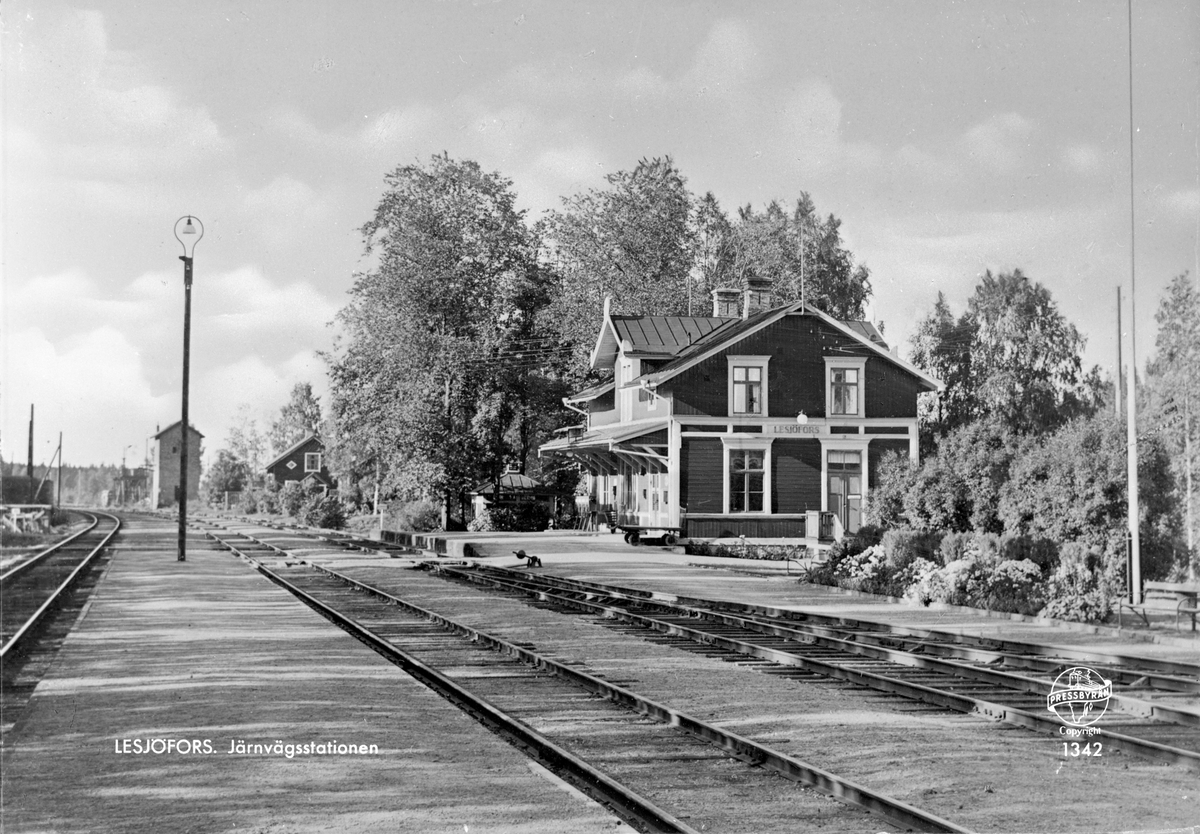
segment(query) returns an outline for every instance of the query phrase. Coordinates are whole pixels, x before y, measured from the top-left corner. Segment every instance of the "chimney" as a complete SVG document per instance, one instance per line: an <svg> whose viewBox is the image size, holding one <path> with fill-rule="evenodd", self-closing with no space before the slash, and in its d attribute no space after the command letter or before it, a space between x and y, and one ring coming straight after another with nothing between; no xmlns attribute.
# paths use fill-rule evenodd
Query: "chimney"
<svg viewBox="0 0 1200 834"><path fill-rule="evenodd" d="M743 306L743 318L747 318L752 315L772 308L773 302L771 289L772 281L768 278L763 278L756 276L747 279L747 288L745 292L745 302Z"/></svg>
<svg viewBox="0 0 1200 834"><path fill-rule="evenodd" d="M713 316L734 318L738 317L738 310L739 290L732 288L717 288L712 291L713 301Z"/></svg>

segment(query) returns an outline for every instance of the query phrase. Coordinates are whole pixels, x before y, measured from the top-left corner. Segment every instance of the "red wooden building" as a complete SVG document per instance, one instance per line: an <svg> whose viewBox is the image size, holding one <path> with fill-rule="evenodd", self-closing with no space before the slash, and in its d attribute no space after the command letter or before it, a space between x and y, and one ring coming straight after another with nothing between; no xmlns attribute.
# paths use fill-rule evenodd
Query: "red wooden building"
<svg viewBox="0 0 1200 834"><path fill-rule="evenodd" d="M611 315L607 302L601 331L592 354L592 368L612 371L612 380L564 399L566 405L586 416L586 424L541 448L540 453L572 456L585 469L594 500L622 526L647 535L672 533L691 538L793 539L815 545L859 528L869 487L884 454L894 450L918 458L917 394L940 389L940 383L891 352L873 324L839 321L799 302L773 307L766 287L715 291L712 317Z"/></svg>
<svg viewBox="0 0 1200 834"><path fill-rule="evenodd" d="M325 464L324 444L317 434L311 434L286 450L266 466L266 470L280 486L287 481L314 482L326 490L336 488L336 482L331 476Z"/></svg>

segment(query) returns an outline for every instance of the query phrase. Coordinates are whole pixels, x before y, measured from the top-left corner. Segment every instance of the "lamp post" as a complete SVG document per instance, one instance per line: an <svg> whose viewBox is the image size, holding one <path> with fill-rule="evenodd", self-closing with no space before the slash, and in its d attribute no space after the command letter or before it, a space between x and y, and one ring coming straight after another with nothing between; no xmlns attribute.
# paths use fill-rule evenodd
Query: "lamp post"
<svg viewBox="0 0 1200 834"><path fill-rule="evenodd" d="M193 272L193 254L195 246L203 235L203 224L191 215L178 219L174 227L175 236L181 243L184 253L180 258L184 263L185 304L183 339L182 410L181 423L179 511L178 546L177 561L186 561L186 527L188 484L188 402L189 392L191 295Z"/></svg>

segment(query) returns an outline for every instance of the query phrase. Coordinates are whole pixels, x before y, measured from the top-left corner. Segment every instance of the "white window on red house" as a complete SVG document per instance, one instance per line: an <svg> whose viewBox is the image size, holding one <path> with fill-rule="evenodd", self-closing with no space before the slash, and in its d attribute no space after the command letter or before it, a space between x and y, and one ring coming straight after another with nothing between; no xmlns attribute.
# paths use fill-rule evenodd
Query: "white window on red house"
<svg viewBox="0 0 1200 834"><path fill-rule="evenodd" d="M764 478L764 466L765 452L761 450L744 450L734 449L730 451L729 487L730 513L763 512Z"/></svg>
<svg viewBox="0 0 1200 834"><path fill-rule="evenodd" d="M859 412L859 371L855 368L835 368L830 370L831 400L831 413L835 415L848 416L857 416Z"/></svg>
<svg viewBox="0 0 1200 834"><path fill-rule="evenodd" d="M762 414L762 368L757 366L733 366L733 413L738 414Z"/></svg>
<svg viewBox="0 0 1200 834"><path fill-rule="evenodd" d="M320 472L321 468L321 453L305 453L305 459L304 470L306 473L311 472Z"/></svg>

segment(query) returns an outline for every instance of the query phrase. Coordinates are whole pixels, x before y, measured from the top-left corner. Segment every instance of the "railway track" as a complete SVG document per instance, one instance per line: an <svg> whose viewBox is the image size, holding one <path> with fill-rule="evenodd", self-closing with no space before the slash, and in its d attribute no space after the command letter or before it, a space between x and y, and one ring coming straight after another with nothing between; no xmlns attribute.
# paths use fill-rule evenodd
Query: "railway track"
<svg viewBox="0 0 1200 834"><path fill-rule="evenodd" d="M209 529L206 534L344 629L414 675L640 830L778 830L808 825L827 830L879 830L880 817L909 830L966 831L961 826L639 694L621 684L592 673L577 660L551 658L529 645L500 638L332 570L297 564L295 544L304 544L304 536L270 537L249 535L245 531Z"/></svg>
<svg viewBox="0 0 1200 834"><path fill-rule="evenodd" d="M1200 771L1200 666L1016 643L993 644L948 633L931 633L791 611L683 597L491 567L461 567L431 563L436 572L459 581L484 585L569 610L582 611L671 638L673 646L703 653L714 648L762 661L757 670L770 674L804 677L814 673L961 712L976 713L1037 732L1058 735L1063 724L1045 708L1056 672L1075 664L1090 664L1115 686L1106 713L1096 722L1097 734L1086 738L1145 757Z"/></svg>
<svg viewBox="0 0 1200 834"><path fill-rule="evenodd" d="M52 661L62 640L69 632L106 565L113 539L122 524L117 517L106 514L82 513L91 520L84 529L16 565L0 575L0 698L0 738L7 742L9 732L21 716L34 688Z"/></svg>
<svg viewBox="0 0 1200 834"><path fill-rule="evenodd" d="M86 528L10 569L0 576L0 602L3 610L0 616L0 660L7 664L37 632L38 628L65 598L94 563L120 529L121 521L115 516L105 513L82 513L92 520Z"/></svg>

